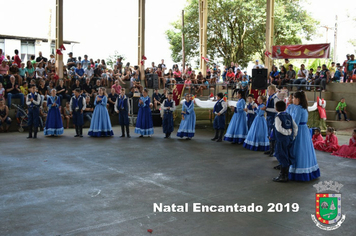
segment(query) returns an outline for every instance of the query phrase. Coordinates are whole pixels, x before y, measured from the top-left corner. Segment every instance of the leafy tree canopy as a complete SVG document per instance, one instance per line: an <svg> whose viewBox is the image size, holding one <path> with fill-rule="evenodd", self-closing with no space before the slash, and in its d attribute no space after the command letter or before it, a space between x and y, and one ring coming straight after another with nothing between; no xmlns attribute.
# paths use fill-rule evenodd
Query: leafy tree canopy
<svg viewBox="0 0 356 236"><path fill-rule="evenodd" d="M224 64L226 65L233 61L245 67L257 55L264 61L266 21L266 0L252 0L248 1L234 0L208 0L208 38L207 53L210 60L223 59ZM286 45L301 44L303 38L310 40L315 31L319 22L312 18L307 11L300 6L300 0L275 0L274 23L274 45ZM184 24L186 61L190 61L199 56L199 0L188 0L189 4L185 7ZM180 62L182 59L182 49L181 40L182 32L181 19L171 23L173 28L166 31L166 35L170 43L171 55L174 62Z"/></svg>

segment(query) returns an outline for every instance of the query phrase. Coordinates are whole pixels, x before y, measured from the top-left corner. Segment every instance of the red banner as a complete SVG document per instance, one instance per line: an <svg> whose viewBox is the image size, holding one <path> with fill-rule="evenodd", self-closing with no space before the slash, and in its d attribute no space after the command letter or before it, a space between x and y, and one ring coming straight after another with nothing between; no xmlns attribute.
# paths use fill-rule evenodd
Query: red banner
<svg viewBox="0 0 356 236"><path fill-rule="evenodd" d="M173 92L173 98L175 102L175 103L177 107L180 103L180 101L183 95L185 85L183 84L176 84L173 89L172 94Z"/></svg>
<svg viewBox="0 0 356 236"><path fill-rule="evenodd" d="M277 46L273 46L272 53L273 60L274 59L296 59L317 58L329 58L330 50L330 45L329 43L327 44L322 44L300 45L293 45Z"/></svg>

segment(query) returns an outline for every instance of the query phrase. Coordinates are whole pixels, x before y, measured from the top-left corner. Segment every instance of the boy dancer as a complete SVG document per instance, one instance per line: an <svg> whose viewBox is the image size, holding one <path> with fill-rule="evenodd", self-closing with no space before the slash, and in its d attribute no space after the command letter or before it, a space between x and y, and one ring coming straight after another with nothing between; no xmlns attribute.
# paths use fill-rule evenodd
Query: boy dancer
<svg viewBox="0 0 356 236"><path fill-rule="evenodd" d="M70 103L70 111L73 118L73 123L75 126L76 131L76 135L73 137L83 137L82 133L84 121L83 116L83 111L84 111L86 107L86 103L85 99L81 96L80 95L81 90L78 87L76 90L75 88L74 96L71 98Z"/></svg>
<svg viewBox="0 0 356 236"><path fill-rule="evenodd" d="M278 177L273 178L273 181L278 182L287 182L288 178L289 166L294 163L294 159L291 152L292 148L293 141L297 135L298 131L298 127L292 118L289 114L285 112L286 104L282 101L278 101L275 106L278 113L275 118L273 133L275 140L275 155L281 165L281 169L280 173Z"/></svg>
<svg viewBox="0 0 356 236"><path fill-rule="evenodd" d="M115 107L114 105L115 112L119 114L119 123L121 127L122 135L119 137L125 137L125 126L126 128L127 138L131 138L130 134L129 125L129 117L130 108L129 99L126 97L125 92L125 88L122 88L119 95L116 100Z"/></svg>
<svg viewBox="0 0 356 236"><path fill-rule="evenodd" d="M37 138L37 134L39 123L39 108L41 101L41 97L36 91L36 86L32 85L29 90L29 94L27 96L26 103L28 107L28 118L29 136L26 138L32 138L32 128L34 128L34 134L33 138Z"/></svg>
<svg viewBox="0 0 356 236"><path fill-rule="evenodd" d="M165 138L169 138L174 129L173 118L173 111L176 109L175 102L173 99L173 93L171 92L168 93L168 98L164 100L161 106L163 110L163 118L162 122L163 128L163 133L167 134L166 135Z"/></svg>
<svg viewBox="0 0 356 236"><path fill-rule="evenodd" d="M215 105L213 111L215 115L213 126L213 127L215 130L215 135L213 139L210 139L213 141L222 142L222 139L225 127L225 115L227 108L227 104L223 99L224 96L222 92L217 95L218 99L218 100ZM219 132L220 130L220 134Z"/></svg>
<svg viewBox="0 0 356 236"><path fill-rule="evenodd" d="M249 94L247 98L247 101L245 110L247 114L247 120L248 130L250 130L250 128L254 120L256 115L257 105L254 101L254 96L253 94Z"/></svg>
<svg viewBox="0 0 356 236"><path fill-rule="evenodd" d="M266 121L267 121L268 132L268 136L270 140L270 147L269 151L267 151L263 154L269 154L270 157L272 157L274 152L275 146L275 141L273 137L272 138L271 133L273 129L274 124L274 120L276 116L277 112L275 108L275 105L279 100L276 93L276 86L274 85L270 85L268 88L268 94L269 96L267 102L266 109L267 117Z"/></svg>

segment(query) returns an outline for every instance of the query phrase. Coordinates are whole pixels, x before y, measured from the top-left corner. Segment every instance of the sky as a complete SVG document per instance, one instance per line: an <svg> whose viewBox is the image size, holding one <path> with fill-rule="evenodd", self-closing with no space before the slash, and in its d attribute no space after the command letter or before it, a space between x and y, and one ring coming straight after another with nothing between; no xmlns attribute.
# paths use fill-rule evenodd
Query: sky
<svg viewBox="0 0 356 236"><path fill-rule="evenodd" d="M138 28L138 0L106 0L94 1L71 0L64 0L64 29L63 36L64 40L76 41L81 43L68 48L66 52L73 51L75 57L86 54L92 59L107 59L115 50L126 57L126 62L130 61L132 65L138 64L137 54ZM24 0L8 1L2 0L2 19L9 19L10 24L1 24L1 34L44 38L48 38L49 26L49 9L52 9L52 38L55 38L55 0ZM168 41L164 32L171 27L170 23L181 18L181 12L188 0L146 0L146 43L145 47L147 60L145 65L150 65L153 60L157 65L161 59L165 59L166 65L170 67L173 63ZM355 22L350 19L356 18L356 5L351 6L352 0L310 0L302 5L311 12L312 16L320 21L321 25L334 27L336 13L339 17L338 38L338 61L344 60L346 53L355 53L355 48L346 41L350 39L356 39ZM305 43L326 43L325 28L320 27L312 42L302 42ZM334 38L334 31L329 29L328 40L333 46Z"/></svg>

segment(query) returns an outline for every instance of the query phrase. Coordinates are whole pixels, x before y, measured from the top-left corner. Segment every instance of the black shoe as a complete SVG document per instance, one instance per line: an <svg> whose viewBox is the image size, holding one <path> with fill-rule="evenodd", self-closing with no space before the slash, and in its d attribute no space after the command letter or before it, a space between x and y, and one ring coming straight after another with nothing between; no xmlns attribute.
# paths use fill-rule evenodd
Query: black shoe
<svg viewBox="0 0 356 236"><path fill-rule="evenodd" d="M273 168L273 169L280 170L281 169L281 165L280 164L274 167Z"/></svg>
<svg viewBox="0 0 356 236"><path fill-rule="evenodd" d="M216 130L215 131L215 135L213 139L210 140L215 141L218 139L218 135L219 133L218 132L220 131Z"/></svg>
<svg viewBox="0 0 356 236"><path fill-rule="evenodd" d="M186 140L191 140L191 138L187 137Z"/></svg>
<svg viewBox="0 0 356 236"><path fill-rule="evenodd" d="M272 180L275 182L288 182L289 180L288 175L289 167L281 167L281 171L278 177L273 178Z"/></svg>
<svg viewBox="0 0 356 236"><path fill-rule="evenodd" d="M219 138L216 142L222 142L222 139Z"/></svg>
<svg viewBox="0 0 356 236"><path fill-rule="evenodd" d="M123 133L120 137L122 138L126 136L124 135Z"/></svg>
<svg viewBox="0 0 356 236"><path fill-rule="evenodd" d="M77 134L73 137L79 137L79 135Z"/></svg>
<svg viewBox="0 0 356 236"><path fill-rule="evenodd" d="M220 130L219 139L218 138L217 142L222 142L222 141L224 130Z"/></svg>
<svg viewBox="0 0 356 236"><path fill-rule="evenodd" d="M263 153L267 155L268 155L272 152L269 150L265 152Z"/></svg>
<svg viewBox="0 0 356 236"><path fill-rule="evenodd" d="M82 136L83 132L83 128L81 125L79 128L79 137L83 137L83 134Z"/></svg>
<svg viewBox="0 0 356 236"><path fill-rule="evenodd" d="M120 136L121 138L125 137L125 131L124 126L121 126L122 135Z"/></svg>
<svg viewBox="0 0 356 236"><path fill-rule="evenodd" d="M139 138L143 138L143 135L140 135Z"/></svg>
<svg viewBox="0 0 356 236"><path fill-rule="evenodd" d="M79 130L78 126L75 126L76 134L74 137L79 137Z"/></svg>
<svg viewBox="0 0 356 236"><path fill-rule="evenodd" d="M29 126L29 134L27 138L28 139L32 138L32 126Z"/></svg>
<svg viewBox="0 0 356 236"><path fill-rule="evenodd" d="M131 138L130 133L129 126L126 126L126 128L127 138Z"/></svg>
<svg viewBox="0 0 356 236"><path fill-rule="evenodd" d="M37 137L37 131L34 132L34 137L32 138L36 139ZM39 128L34 128L37 129Z"/></svg>

